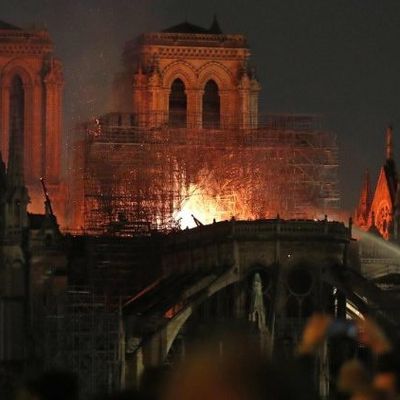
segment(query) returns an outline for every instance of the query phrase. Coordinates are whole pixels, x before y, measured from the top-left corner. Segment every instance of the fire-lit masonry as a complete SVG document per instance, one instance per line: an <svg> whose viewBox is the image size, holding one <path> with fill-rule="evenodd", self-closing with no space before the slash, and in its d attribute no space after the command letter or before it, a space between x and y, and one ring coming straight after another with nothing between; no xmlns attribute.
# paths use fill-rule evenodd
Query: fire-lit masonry
<svg viewBox="0 0 400 400"><path fill-rule="evenodd" d="M0 21L1 114L0 201L0 390L12 388L23 376L52 367L69 369L81 377L83 399L99 391L108 392L134 386L148 367L175 363L190 354L192 343L238 326L259 342L260 350L268 348L282 358L290 356L308 316L316 310L329 312L342 319L371 313L396 336L400 326L398 311L392 307L398 300L400 276L399 247L377 236L398 240L399 189L392 156L391 134L388 130L387 156L373 201L366 183L357 213L357 223L370 232L361 232L333 219L340 200L337 191L337 148L334 136L323 130L317 117L289 115L259 116L258 107L259 84L254 69L248 66L249 50L243 35L223 35L216 19L209 30L185 23L157 33L145 34L125 47L124 69L115 81L115 110L79 127L82 140L76 145L66 192L59 181L61 96L61 63L52 57L52 45L46 31L25 31ZM335 390L331 383L339 358L348 353L348 344L320 354L314 370L323 397ZM215 355L224 351L224 339L220 337ZM43 213L35 213L33 206L44 202ZM57 223L75 230L62 233Z"/></svg>
<svg viewBox="0 0 400 400"><path fill-rule="evenodd" d="M323 130L319 118L312 116L288 115L259 115L258 98L260 87L254 68L249 66L250 49L244 36L221 33L217 20L209 30L186 23L158 32L144 34L134 41L127 43L123 54L124 68L115 80L114 103L118 109L80 126L78 130L82 140L76 144L72 163L71 198L73 213L69 215L70 227L92 233L117 233L128 236L144 225L164 230L193 225L192 213L203 224L233 218L245 219L268 218L278 215L287 218L319 218L338 209L340 200L337 184L338 161L336 139L334 135Z"/></svg>
<svg viewBox="0 0 400 400"><path fill-rule="evenodd" d="M0 156L8 166L19 162L15 158L20 158L23 168L20 172L22 179L28 188L30 200L29 210L36 213L42 211L43 202L40 181L40 177L45 176L49 189L53 195L55 208L58 215L62 216L65 205L65 188L61 181L62 101L62 91L64 82L61 62L54 54L54 46L48 32L44 29L36 29L24 30L16 26L0 21Z"/></svg>

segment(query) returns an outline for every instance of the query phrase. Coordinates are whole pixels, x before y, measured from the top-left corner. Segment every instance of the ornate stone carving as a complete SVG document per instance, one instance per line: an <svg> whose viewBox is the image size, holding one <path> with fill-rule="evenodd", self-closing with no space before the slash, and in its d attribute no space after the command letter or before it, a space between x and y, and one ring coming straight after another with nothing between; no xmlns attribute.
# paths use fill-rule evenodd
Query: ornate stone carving
<svg viewBox="0 0 400 400"><path fill-rule="evenodd" d="M182 102L183 112L187 114L186 122L194 127L202 127L204 91L207 82L212 81L216 83L218 92L214 100L216 104L215 112L219 113L221 121L216 126L226 126L232 123L239 127L250 124L253 128L257 123L259 85L255 77L249 75L247 64L250 53L245 37L241 35L157 32L145 34L139 37L137 41L129 43L125 48L124 58L129 61L126 76L133 76L132 94L130 98L134 102L129 107L135 114L146 115L156 112L166 117L156 119L164 123L168 118L171 86L176 79L182 80L186 93L190 93L186 102ZM128 72L132 65L144 65L143 70ZM120 85L121 91L121 99L126 97L124 90L130 82ZM148 118L143 120L153 121L155 118Z"/></svg>
<svg viewBox="0 0 400 400"><path fill-rule="evenodd" d="M47 31L19 30L0 30L0 94L1 98L0 119L0 150L7 164L11 156L9 152L10 122L9 108L10 82L16 75L20 77L23 83L24 93L24 125L23 173L31 201L28 211L35 212L43 212L43 201L39 178L44 175L50 184L60 183L61 133L61 105L63 78L62 65L60 61L53 56L53 45ZM62 219L59 204L54 205L60 219ZM62 202L62 195L60 191L60 197Z"/></svg>

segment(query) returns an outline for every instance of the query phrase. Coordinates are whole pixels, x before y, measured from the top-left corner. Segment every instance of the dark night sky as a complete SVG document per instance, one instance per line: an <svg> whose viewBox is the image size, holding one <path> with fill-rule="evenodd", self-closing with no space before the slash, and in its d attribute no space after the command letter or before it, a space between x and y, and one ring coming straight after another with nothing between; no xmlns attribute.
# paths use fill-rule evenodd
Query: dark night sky
<svg viewBox="0 0 400 400"><path fill-rule="evenodd" d="M190 22L209 27L213 14L217 13L222 29L227 33L244 33L248 38L263 89L260 112L324 113L328 127L338 134L341 163L341 187L344 207L350 209L356 202L364 169L369 167L375 180L377 171L384 158L384 128L387 123L394 123L396 155L400 152L400 76L400 0L156 0L0 0L0 19L21 26L46 25L56 45L56 53L63 60L65 73L65 131L77 121L110 109L109 96L113 74L118 71L123 44L142 32L159 30L188 19Z"/></svg>

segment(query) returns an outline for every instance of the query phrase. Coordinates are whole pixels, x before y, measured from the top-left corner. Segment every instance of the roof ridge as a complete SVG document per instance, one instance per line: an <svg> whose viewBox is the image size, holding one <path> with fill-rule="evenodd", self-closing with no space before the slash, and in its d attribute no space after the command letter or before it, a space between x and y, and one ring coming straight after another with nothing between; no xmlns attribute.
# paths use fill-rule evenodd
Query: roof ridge
<svg viewBox="0 0 400 400"><path fill-rule="evenodd" d="M21 30L23 29L19 27L8 23L2 20L0 20L0 30Z"/></svg>
<svg viewBox="0 0 400 400"><path fill-rule="evenodd" d="M160 32L167 33L190 33L197 34L195 33L212 34L220 34L222 33L217 21L215 19L210 29L205 28L201 26L197 25L194 24L186 20L183 22L165 29Z"/></svg>

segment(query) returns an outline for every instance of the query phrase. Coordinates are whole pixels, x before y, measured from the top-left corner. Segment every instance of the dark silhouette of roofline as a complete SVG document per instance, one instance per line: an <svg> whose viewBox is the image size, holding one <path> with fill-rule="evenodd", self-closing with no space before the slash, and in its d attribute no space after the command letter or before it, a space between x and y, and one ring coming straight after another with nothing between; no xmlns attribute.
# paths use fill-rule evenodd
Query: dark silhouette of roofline
<svg viewBox="0 0 400 400"><path fill-rule="evenodd" d="M22 30L22 29L14 25L8 23L1 20L0 21L0 30Z"/></svg>
<svg viewBox="0 0 400 400"><path fill-rule="evenodd" d="M216 15L215 14L210 28L208 29L202 27L197 25L192 24L186 21L163 30L161 31L164 33L176 33L209 34L214 34L218 35L223 33L218 22Z"/></svg>

